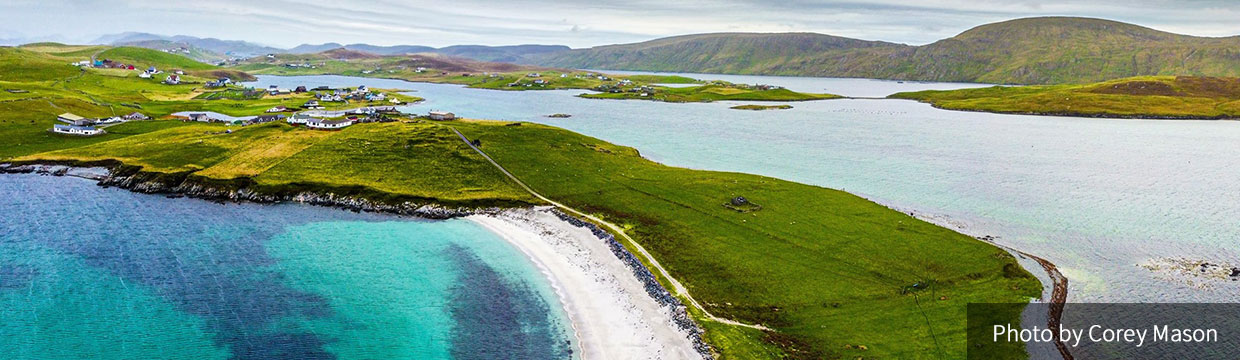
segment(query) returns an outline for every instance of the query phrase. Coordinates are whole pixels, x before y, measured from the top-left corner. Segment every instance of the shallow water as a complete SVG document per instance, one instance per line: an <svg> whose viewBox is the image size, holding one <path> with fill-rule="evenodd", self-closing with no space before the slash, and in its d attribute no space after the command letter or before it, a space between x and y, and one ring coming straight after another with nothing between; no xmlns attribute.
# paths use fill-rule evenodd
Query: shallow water
<svg viewBox="0 0 1240 360"><path fill-rule="evenodd" d="M76 178L29 175L0 175L0 259L0 359L126 359L171 358L198 359L250 358L345 359L406 358L427 359L570 358L571 340L566 316L546 280L526 257L498 236L467 220L428 221L299 205L218 204L190 199L174 199L97 187L94 182Z"/></svg>
<svg viewBox="0 0 1240 360"><path fill-rule="evenodd" d="M849 191L897 208L913 210L974 235L995 235L1000 243L1045 257L1058 265L1070 279L1071 301L1235 301L1240 282L1208 282L1191 285L1179 280L1168 280L1138 265L1163 257L1185 257L1240 265L1240 158L1234 155L1240 147L1240 122L1101 119L1007 115L939 110L925 104L901 100L851 99L791 103L793 110L745 111L727 109L742 102L679 104L644 101L592 100L575 97L582 90L510 91L467 89L462 86L334 76L283 77L261 76L256 85L358 86L410 89L428 101L405 108L409 111L447 110L466 117L546 123L638 149L648 158L675 166L754 173ZM903 83L861 79L689 75L786 86L793 89L859 96L882 96L899 91L980 86L976 84ZM555 112L574 115L566 119L546 118Z"/></svg>

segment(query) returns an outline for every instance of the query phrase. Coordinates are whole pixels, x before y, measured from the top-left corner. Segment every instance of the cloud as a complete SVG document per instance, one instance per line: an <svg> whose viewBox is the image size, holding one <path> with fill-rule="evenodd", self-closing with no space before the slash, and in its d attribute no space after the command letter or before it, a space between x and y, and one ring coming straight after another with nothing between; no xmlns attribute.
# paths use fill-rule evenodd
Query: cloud
<svg viewBox="0 0 1240 360"><path fill-rule="evenodd" d="M361 2L329 0L217 0L208 2L177 0L101 0L49 1L9 0L0 5L0 24L27 32L24 36L46 38L58 32L71 41L85 42L104 34L131 31L238 39L286 47L304 43L324 42L423 45L482 44L493 45L533 43L562 44L578 47L637 41L680 34L728 31L778 32L807 31L872 40L920 44L948 37L980 24L1028 16L1063 15L1101 17L1144 25L1162 30L1204 36L1240 35L1240 3L1220 0L1099 0L1095 1L927 0L912 2L903 0L837 1L790 0L784 1L746 0L631 0L620 3L579 0L534 0L512 1L463 0L450 2L378 0Z"/></svg>

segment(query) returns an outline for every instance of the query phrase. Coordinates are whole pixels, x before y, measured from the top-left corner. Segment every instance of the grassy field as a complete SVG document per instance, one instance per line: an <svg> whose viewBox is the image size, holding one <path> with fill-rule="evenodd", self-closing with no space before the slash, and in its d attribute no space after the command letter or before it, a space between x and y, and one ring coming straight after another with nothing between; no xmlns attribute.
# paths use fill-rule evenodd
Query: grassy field
<svg viewBox="0 0 1240 360"><path fill-rule="evenodd" d="M363 197L385 203L413 202L460 206L522 206L538 203L456 138L449 125L480 141L484 150L545 196L622 225L715 315L775 328L771 333L705 321L706 339L728 359L783 358L963 358L966 302L1022 302L1041 293L1040 284L1000 249L843 192L761 176L671 168L641 158L636 150L548 126L477 121L436 122L420 121L360 124L337 131L315 131L279 123L241 127L162 120L133 122L107 127L108 135L84 138L49 134L54 115L66 111L88 116L107 116L139 111L156 117L183 110L208 110L240 115L256 113L274 105L299 103L306 95L268 96L258 99L193 100L204 92L193 84L168 86L123 71L81 70L70 66L55 54L16 49L18 55L45 65L0 61L0 66L32 69L20 81L0 80L0 85L25 91L0 93L0 161L115 161L156 174L274 194L314 191ZM742 195L761 208L742 213L723 205ZM996 358L1023 358L1018 348L986 349ZM742 96L733 89L708 92L721 96ZM1015 320L1017 313L994 316ZM59 48L65 52L99 50Z"/></svg>
<svg viewBox="0 0 1240 360"><path fill-rule="evenodd" d="M716 315L773 327L777 332L768 333L703 321L708 341L718 347L725 358L961 358L964 353L964 305L969 302L1018 302L1040 294L1039 282L1015 265L1011 256L994 247L843 192L747 174L700 171L663 166L641 158L636 151L563 130L539 125L473 121L448 123L481 142L482 148L544 195L623 225ZM448 204L502 204L506 206L537 203L461 143L444 124L431 122L359 124L337 132L314 131L278 123L247 127L226 134L219 124L187 124L17 158L21 161L85 161L116 160L148 171L251 184L251 188L277 193L294 189L324 189L381 199L425 200ZM745 196L762 208L745 214L722 206L734 196ZM152 121L141 124L181 123ZM1018 314L1000 314L1014 320Z"/></svg>
<svg viewBox="0 0 1240 360"><path fill-rule="evenodd" d="M580 95L581 97L595 99L631 99L676 102L704 102L730 100L749 101L801 101L835 99L841 96L830 94L819 94L801 93L782 88L762 90L742 85L717 82L709 85L682 87L670 87L654 86L652 91L646 92L605 92Z"/></svg>
<svg viewBox="0 0 1240 360"><path fill-rule="evenodd" d="M276 123L240 128L226 134L224 125L193 123L107 141L18 157L14 161L66 161L95 162L113 160L141 168L146 172L170 174L184 173L210 181L247 184L259 192L282 193L289 191L314 190L363 196L377 200L416 200L451 205L484 206L510 206L538 203L493 169L446 128L425 122L419 123L379 123L348 127L341 131L318 131Z"/></svg>
<svg viewBox="0 0 1240 360"><path fill-rule="evenodd" d="M231 87L227 90L207 89L202 84L219 75L237 73L232 69L224 69L205 64L190 64L181 56L140 48L112 48L100 46L75 46L47 43L39 43L16 48L0 48L0 136L15 140L0 143L0 161L13 157L120 138L139 133L180 125L171 122L131 123L107 127L107 135L84 138L49 134L57 114L69 112L88 117L107 117L139 112L157 119L179 111L211 111L237 116L258 115L275 106L297 108L313 97L312 93L246 96L240 87ZM179 66L194 69L182 76L182 85L167 85L159 82L169 74L160 74L151 79L138 78L139 71L116 69L85 69L68 65L96 53L139 64L167 69ZM322 105L329 110L391 104L387 102L326 102ZM389 96L408 102L417 101L421 98L387 92Z"/></svg>
<svg viewBox="0 0 1240 360"><path fill-rule="evenodd" d="M492 122L472 122L455 125L467 136L481 140L483 149L537 191L551 198L624 226L676 276L716 315L767 325L779 332L768 334L710 324L708 338L714 344L725 344L724 353L740 360L769 351L800 358L964 358L964 304L971 302L1020 302L1040 295L1041 285L1000 249L843 192L754 175L690 170L665 166L642 159L635 150L555 128L538 125L505 126ZM745 214L722 206L735 196L744 196L763 208Z"/></svg>
<svg viewBox="0 0 1240 360"><path fill-rule="evenodd" d="M1180 76L1150 76L1127 78L1091 84L1007 87L1003 86L959 90L910 92L893 94L890 98L911 99L926 102L943 109L1026 114L1112 117L1208 119L1240 118L1240 78Z"/></svg>

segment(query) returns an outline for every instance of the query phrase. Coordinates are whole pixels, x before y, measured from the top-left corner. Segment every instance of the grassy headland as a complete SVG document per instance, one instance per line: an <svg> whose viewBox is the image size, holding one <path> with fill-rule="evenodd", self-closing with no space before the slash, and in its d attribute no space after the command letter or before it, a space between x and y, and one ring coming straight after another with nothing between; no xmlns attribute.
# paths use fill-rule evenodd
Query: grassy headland
<svg viewBox="0 0 1240 360"><path fill-rule="evenodd" d="M982 88L940 91L934 90L893 94L889 98L910 99L926 102L942 109L1024 114L1103 117L1182 119L1227 119L1240 117L1240 78L1199 77L1193 76L1153 76L1128 78L1090 84L1007 87L1001 86Z"/></svg>
<svg viewBox="0 0 1240 360"><path fill-rule="evenodd" d="M14 49L35 63L0 61L0 66L14 66L33 71L19 74L23 81L0 80L0 86L23 89L22 93L0 92L0 161L104 163L119 164L157 177L270 194L286 194L309 191L367 198L377 202L413 201L451 206L521 206L540 203L510 181L456 137L448 125L479 141L483 149L533 188L551 198L623 226L715 315L767 326L776 331L765 332L701 320L706 339L727 359L780 358L964 358L965 304L972 302L1022 302L1041 293L1041 286L1004 250L840 191L753 175L674 168L645 160L635 150L549 126L486 121L367 123L332 131L316 131L280 123L236 127L165 120L136 121L110 127L107 135L85 138L48 134L54 115L68 110L86 116L112 116L139 110L154 116L182 110L210 110L230 113L256 111L287 101L275 98L200 100L198 85L165 85L121 71L73 68L54 54ZM754 211L739 212L724 205L739 195L750 200ZM995 356L1022 357L1018 346L993 350ZM1017 322L1019 313L994 315Z"/></svg>

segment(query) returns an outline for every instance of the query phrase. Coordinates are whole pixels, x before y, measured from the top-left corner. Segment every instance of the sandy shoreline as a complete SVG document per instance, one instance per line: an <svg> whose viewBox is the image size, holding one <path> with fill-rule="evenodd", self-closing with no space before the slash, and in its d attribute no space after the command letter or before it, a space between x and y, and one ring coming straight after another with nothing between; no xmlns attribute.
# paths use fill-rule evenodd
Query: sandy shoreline
<svg viewBox="0 0 1240 360"><path fill-rule="evenodd" d="M647 293L646 285L634 275L634 271L614 254L606 243L587 228L576 226L561 219L547 208L510 210L488 215L474 215L466 218L499 235L524 253L550 281L571 321L578 342L574 344L584 359L700 359L704 357L695 349L693 334L675 323L672 308L657 301Z"/></svg>

